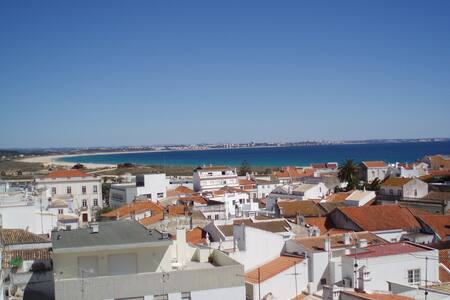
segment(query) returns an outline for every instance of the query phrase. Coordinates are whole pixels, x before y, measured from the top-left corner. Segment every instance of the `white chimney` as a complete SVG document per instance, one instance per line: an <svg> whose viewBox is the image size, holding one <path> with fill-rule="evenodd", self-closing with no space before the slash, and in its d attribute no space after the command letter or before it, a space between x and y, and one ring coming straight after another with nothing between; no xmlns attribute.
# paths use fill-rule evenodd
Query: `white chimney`
<svg viewBox="0 0 450 300"><path fill-rule="evenodd" d="M329 238L328 237L324 239L324 249L327 253L328 252L331 250L331 243Z"/></svg>
<svg viewBox="0 0 450 300"><path fill-rule="evenodd" d="M344 233L344 245L350 245L351 242L351 238L350 233Z"/></svg>
<svg viewBox="0 0 450 300"><path fill-rule="evenodd" d="M358 241L358 248L366 248L368 244L367 240L365 239L361 239L359 240Z"/></svg>

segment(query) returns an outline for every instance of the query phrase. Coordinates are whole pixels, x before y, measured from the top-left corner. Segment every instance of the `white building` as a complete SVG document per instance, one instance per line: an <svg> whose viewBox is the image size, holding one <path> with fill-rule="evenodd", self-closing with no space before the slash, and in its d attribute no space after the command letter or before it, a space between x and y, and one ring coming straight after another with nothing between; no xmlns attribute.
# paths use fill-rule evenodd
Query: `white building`
<svg viewBox="0 0 450 300"><path fill-rule="evenodd" d="M421 245L408 242L399 242L395 243L376 245L372 245L360 248L356 254L352 253L346 255L342 257L342 276L350 281L352 287L368 292L373 291L389 291L389 282L414 286L421 285L425 285L425 277L429 283L439 282L439 271L438 250ZM355 267L357 272L355 277Z"/></svg>
<svg viewBox="0 0 450 300"><path fill-rule="evenodd" d="M258 179L256 180L257 188L257 198L259 199L267 197L274 189L281 185L278 180L266 180Z"/></svg>
<svg viewBox="0 0 450 300"><path fill-rule="evenodd" d="M117 183L115 184L111 184L110 190L109 193L109 205L113 208L115 208L123 206L123 205L131 203L135 199L137 195L137 191L136 184L134 183Z"/></svg>
<svg viewBox="0 0 450 300"><path fill-rule="evenodd" d="M369 191L363 190L365 191L358 190L354 190L344 201L344 203L350 206L363 206L376 198L376 193L373 191Z"/></svg>
<svg viewBox="0 0 450 300"><path fill-rule="evenodd" d="M224 187L220 189L215 191L209 192L203 194L208 200L212 200L217 202L221 202L225 204L225 212L227 217L239 217L253 215L259 210L259 206L257 202L253 202L253 198L250 198L249 194L238 189L229 187Z"/></svg>
<svg viewBox="0 0 450 300"><path fill-rule="evenodd" d="M168 181L164 172L160 174L150 174L136 175L136 182L137 196L145 196L155 202L161 199L166 197L166 188L168 185Z"/></svg>
<svg viewBox="0 0 450 300"><path fill-rule="evenodd" d="M420 179L414 178L402 178L390 177L380 184L380 195L410 198L421 198L425 197L428 193L428 184Z"/></svg>
<svg viewBox="0 0 450 300"><path fill-rule="evenodd" d="M327 195L329 191L327 187L326 187L324 183L320 182L321 183L313 184L302 184L296 187L292 190L292 194L296 196L300 196L301 198L300 200L318 199L322 199Z"/></svg>
<svg viewBox="0 0 450 300"><path fill-rule="evenodd" d="M178 299L204 300L209 299L245 299L244 267L220 251L205 247L190 246L186 241L186 231L178 228L175 241L155 230L149 230L135 221L124 220L95 224L91 224L91 228L57 232L53 236L53 253L55 292L55 299L73 300L84 299L94 300L107 299L143 299L147 300Z"/></svg>
<svg viewBox="0 0 450 300"><path fill-rule="evenodd" d="M405 178L416 178L423 175L419 175L419 169L416 168L416 165L411 165L403 164L395 163L397 164L393 164L389 165L388 174L388 176L398 177Z"/></svg>
<svg viewBox="0 0 450 300"><path fill-rule="evenodd" d="M81 222L86 223L92 219L95 215L96 210L103 206L102 199L102 193L101 178L93 175L90 175L78 170L59 170L48 174L44 177L36 179L36 187L39 189L47 189L47 196L50 200L56 196L70 196L73 200L73 208L80 217Z"/></svg>
<svg viewBox="0 0 450 300"><path fill-rule="evenodd" d="M379 182L386 178L388 171L388 166L385 162L381 161L363 161L360 165L360 178L365 181L369 183L378 178Z"/></svg>
<svg viewBox="0 0 450 300"><path fill-rule="evenodd" d="M302 257L296 256L280 255L280 256L246 273L246 287L247 299L293 299L295 298L307 289L308 277L308 269L307 260Z"/></svg>
<svg viewBox="0 0 450 300"><path fill-rule="evenodd" d="M356 233L336 234L328 236L323 235L314 237L296 239L292 239L286 242L285 251L289 253L297 253L305 256L308 260L308 292L313 293L322 289L324 285L331 285L335 284L344 285L349 285L342 275L341 261L341 257L347 253L350 253L360 246L358 240L364 240L369 244L374 244L385 243L386 241L372 233L366 232L358 232Z"/></svg>
<svg viewBox="0 0 450 300"><path fill-rule="evenodd" d="M193 182L194 190L197 192L214 191L226 186L238 188L239 186L239 181L237 173L236 168L234 168L223 166L205 166L196 168L193 174Z"/></svg>

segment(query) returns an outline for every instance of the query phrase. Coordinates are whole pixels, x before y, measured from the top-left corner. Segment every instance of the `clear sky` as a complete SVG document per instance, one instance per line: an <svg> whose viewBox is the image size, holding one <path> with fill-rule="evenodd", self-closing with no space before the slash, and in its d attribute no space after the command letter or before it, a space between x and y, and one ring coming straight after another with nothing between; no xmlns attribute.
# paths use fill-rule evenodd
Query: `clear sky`
<svg viewBox="0 0 450 300"><path fill-rule="evenodd" d="M450 137L450 1L261 1L110 1L29 1L12 0L0 2L0 147L32 147L138 145L214 142L289 141L335 139Z"/></svg>

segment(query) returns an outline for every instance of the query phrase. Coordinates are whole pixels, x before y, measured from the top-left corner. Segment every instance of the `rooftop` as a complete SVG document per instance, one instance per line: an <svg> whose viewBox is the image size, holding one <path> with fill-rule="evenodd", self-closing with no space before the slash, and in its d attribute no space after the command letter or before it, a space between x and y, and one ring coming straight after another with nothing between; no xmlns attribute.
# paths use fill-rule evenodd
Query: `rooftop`
<svg viewBox="0 0 450 300"><path fill-rule="evenodd" d="M90 175L79 170L75 169L72 169L68 170L57 170L50 173L43 177L46 178L52 178L54 179L59 178L63 178L82 177L80 178L88 177L92 177L92 175Z"/></svg>
<svg viewBox="0 0 450 300"><path fill-rule="evenodd" d="M355 246L357 242L356 239L358 240L365 239L369 245L373 245L384 244L388 242L372 233L368 232L355 232L350 235L350 240L348 245L345 245L344 233L336 234L332 234L328 236L324 236L303 238L298 238L293 240L298 244L313 252L320 252L324 251L324 245L325 239L329 238L330 240L331 249L338 249Z"/></svg>
<svg viewBox="0 0 450 300"><path fill-rule="evenodd" d="M283 217L288 218L295 218L299 214L306 217L309 216L324 216L327 212L323 208L317 205L317 201L311 200L306 200L302 201L296 200L285 200L279 199L277 204Z"/></svg>
<svg viewBox="0 0 450 300"><path fill-rule="evenodd" d="M401 229L405 230L420 229L421 226L409 209L398 205L377 205L375 206L349 207L339 207L336 209L347 217L363 230L370 231L375 231Z"/></svg>
<svg viewBox="0 0 450 300"><path fill-rule="evenodd" d="M288 232L291 228L289 224L286 220L282 219L276 219L262 220L254 221L251 219L236 219L233 221L233 225L218 225L218 229L226 236L233 236L233 226L235 225L239 225L243 224L250 227L271 232L273 233Z"/></svg>
<svg viewBox="0 0 450 300"><path fill-rule="evenodd" d="M360 292L354 291L341 291L341 293L348 294L357 298L367 300L412 300L412 298L405 296L389 294L371 293Z"/></svg>
<svg viewBox="0 0 450 300"><path fill-rule="evenodd" d="M36 234L27 231L22 229L8 229L2 228L4 229L0 229L0 244L5 245L31 244L38 243L47 243L51 242L48 239Z"/></svg>
<svg viewBox="0 0 450 300"><path fill-rule="evenodd" d="M346 200L359 201L366 197L371 196L373 196L374 199L376 196L375 192L371 191L368 191L356 190L350 194L346 199Z"/></svg>
<svg viewBox="0 0 450 300"><path fill-rule="evenodd" d="M282 256L279 257L274 259L261 266L254 269L246 273L246 282L257 284L265 281L303 261L303 258L298 257Z"/></svg>
<svg viewBox="0 0 450 300"><path fill-rule="evenodd" d="M434 215L429 214L425 215L422 215L418 216L419 220L428 226L434 233L438 235L440 240L447 240L450 235L450 215Z"/></svg>
<svg viewBox="0 0 450 300"><path fill-rule="evenodd" d="M234 170L234 169L228 166L200 166L196 168L196 170L209 171L219 171Z"/></svg>
<svg viewBox="0 0 450 300"><path fill-rule="evenodd" d="M53 250L57 251L61 249L89 247L91 249L96 246L107 246L156 242L162 240L162 234L154 230L152 231L147 230L144 226L133 220L120 220L120 221L98 222L98 232L94 233L92 228L83 228L72 230L62 230L53 232L52 235Z"/></svg>
<svg viewBox="0 0 450 300"><path fill-rule="evenodd" d="M363 252L359 252L356 256L357 259L363 259L377 257L396 255L406 254L425 251L429 251L434 250L428 247L410 242L398 242L396 243L389 243L377 245L372 245L360 250L364 250ZM346 255L350 257L355 257L355 254Z"/></svg>
<svg viewBox="0 0 450 300"><path fill-rule="evenodd" d="M407 178L393 177L389 177L380 184L383 186L391 186L402 187L406 184L413 180L413 178Z"/></svg>
<svg viewBox="0 0 450 300"><path fill-rule="evenodd" d="M153 202L149 200L143 200L141 201L134 201L129 204L126 204L118 208L103 214L102 213L102 217L111 218L118 218L127 217L131 215L131 214L135 214L142 213L146 211L152 211L152 213L163 212L164 208L158 204Z"/></svg>
<svg viewBox="0 0 450 300"><path fill-rule="evenodd" d="M387 167L386 163L383 161L363 161L362 164L366 166L368 168L374 168Z"/></svg>

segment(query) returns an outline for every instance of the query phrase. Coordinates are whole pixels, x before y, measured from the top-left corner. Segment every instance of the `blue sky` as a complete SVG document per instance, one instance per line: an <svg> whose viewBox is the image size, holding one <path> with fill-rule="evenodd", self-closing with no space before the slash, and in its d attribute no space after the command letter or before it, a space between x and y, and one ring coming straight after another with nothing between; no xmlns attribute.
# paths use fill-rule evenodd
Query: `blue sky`
<svg viewBox="0 0 450 300"><path fill-rule="evenodd" d="M156 1L11 1L0 1L0 147L28 147L138 145L214 142L281 141L336 139L450 137L450 1Z"/></svg>

